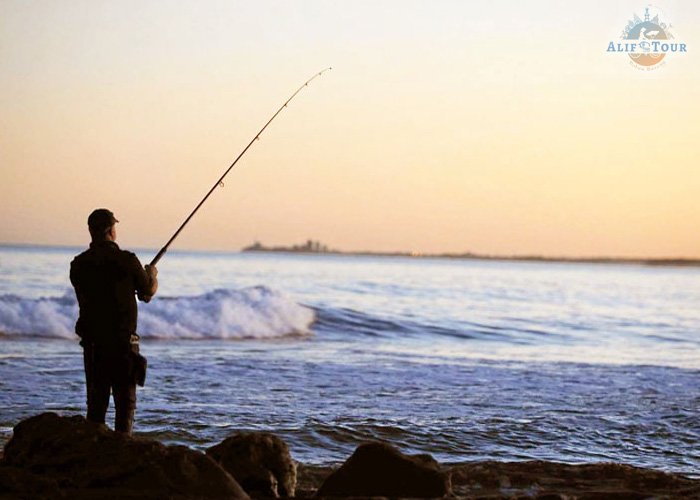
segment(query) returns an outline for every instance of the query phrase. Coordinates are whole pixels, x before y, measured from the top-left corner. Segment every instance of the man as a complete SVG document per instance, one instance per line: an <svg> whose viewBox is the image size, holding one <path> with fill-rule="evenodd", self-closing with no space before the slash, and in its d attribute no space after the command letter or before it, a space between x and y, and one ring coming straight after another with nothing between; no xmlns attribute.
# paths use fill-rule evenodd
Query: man
<svg viewBox="0 0 700 500"><path fill-rule="evenodd" d="M111 390L115 407L115 431L131 435L136 401L135 353L138 353L137 316L136 293L140 301L149 302L157 290L157 268L147 265L144 269L135 254L120 249L116 243L116 226L117 220L112 212L106 209L97 209L92 212L87 220L92 241L88 250L75 257L71 263L70 278L76 293L80 311L75 330L81 341L83 349L87 392L87 419L99 423L104 423Z"/></svg>

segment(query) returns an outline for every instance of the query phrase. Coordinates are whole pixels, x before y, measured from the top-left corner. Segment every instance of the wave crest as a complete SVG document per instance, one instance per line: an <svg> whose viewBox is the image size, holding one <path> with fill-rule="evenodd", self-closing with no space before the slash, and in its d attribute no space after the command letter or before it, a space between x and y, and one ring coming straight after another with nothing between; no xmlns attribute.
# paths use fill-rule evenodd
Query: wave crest
<svg viewBox="0 0 700 500"><path fill-rule="evenodd" d="M258 286L239 289L219 289L196 296L168 297L159 297L147 305L139 304L139 334L145 338L227 339L274 338L283 336L308 334L316 315L313 310L295 302L280 292L264 286ZM62 338L75 338L74 325L78 315L78 304L72 292L67 292L61 297L32 299L11 295L0 296L0 332L14 336L44 336Z"/></svg>
<svg viewBox="0 0 700 500"><path fill-rule="evenodd" d="M139 312L139 332L143 337L208 338L232 339L253 338L270 338L298 334L307 334L315 316L312 310L291 300L281 293L264 286L257 286L238 290L218 289L198 296L163 298L141 308Z"/></svg>

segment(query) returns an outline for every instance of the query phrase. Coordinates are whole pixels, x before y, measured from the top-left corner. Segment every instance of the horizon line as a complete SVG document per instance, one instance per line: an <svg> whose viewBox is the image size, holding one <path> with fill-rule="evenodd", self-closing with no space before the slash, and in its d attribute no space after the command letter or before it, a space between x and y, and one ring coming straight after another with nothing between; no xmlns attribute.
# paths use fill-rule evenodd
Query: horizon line
<svg viewBox="0 0 700 500"><path fill-rule="evenodd" d="M476 253L471 251L455 252L382 251L363 250L359 251L351 251L332 249L325 252L309 252L289 250L276 250L272 247L261 250L246 251L249 245L236 250L178 248L167 251L172 253L233 254L256 253L295 253L307 255L380 256L391 256L413 258L442 258L484 260L525 261L577 262L644 263L679 263L700 265L700 257L675 256L655 257L645 257L585 255L572 256L535 254L509 254L511 255ZM20 243L0 242L0 247L9 248L79 249L88 247L88 245L72 244ZM157 253L160 248L135 246L130 248L133 251Z"/></svg>

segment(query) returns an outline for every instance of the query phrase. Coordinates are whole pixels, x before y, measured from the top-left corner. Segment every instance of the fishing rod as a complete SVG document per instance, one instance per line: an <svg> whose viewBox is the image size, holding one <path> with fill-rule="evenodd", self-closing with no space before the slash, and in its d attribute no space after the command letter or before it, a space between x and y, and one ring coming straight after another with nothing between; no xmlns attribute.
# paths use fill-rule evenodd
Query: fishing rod
<svg viewBox="0 0 700 500"><path fill-rule="evenodd" d="M151 266L155 266L167 251L172 242L173 242L199 209L214 191L219 186L223 187L223 180L241 158L269 125L301 90L309 85L310 82L332 68L328 67L315 74L296 90L272 116L235 159L218 180L214 184L204 197L198 204L168 241L160 250L150 263Z"/></svg>

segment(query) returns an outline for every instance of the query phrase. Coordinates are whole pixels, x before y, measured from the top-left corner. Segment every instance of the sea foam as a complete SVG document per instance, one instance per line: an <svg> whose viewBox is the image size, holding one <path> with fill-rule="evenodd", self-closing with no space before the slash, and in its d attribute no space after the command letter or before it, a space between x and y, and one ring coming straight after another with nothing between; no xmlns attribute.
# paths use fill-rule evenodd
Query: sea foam
<svg viewBox="0 0 700 500"><path fill-rule="evenodd" d="M273 338L283 336L308 334L316 315L313 310L295 302L282 293L264 286L258 286L239 289L219 289L196 296L158 297L148 304L139 304L139 323L138 332L143 338L228 339ZM0 295L0 332L12 336L39 336L63 338L75 338L74 325L78 315L78 305L72 291L62 296L36 299L25 298L14 295Z"/></svg>

